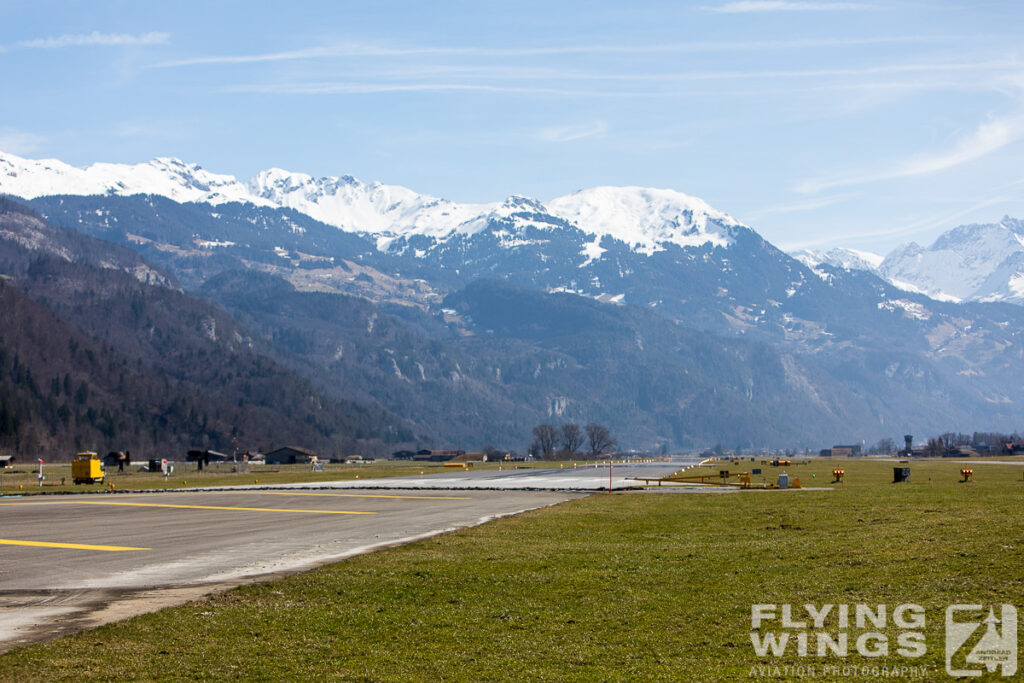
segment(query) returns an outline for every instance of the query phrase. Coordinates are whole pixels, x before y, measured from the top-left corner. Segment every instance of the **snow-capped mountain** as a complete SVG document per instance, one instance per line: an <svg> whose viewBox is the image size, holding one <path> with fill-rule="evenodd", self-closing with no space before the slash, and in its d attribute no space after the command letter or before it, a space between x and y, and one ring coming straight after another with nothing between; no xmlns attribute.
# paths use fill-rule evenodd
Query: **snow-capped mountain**
<svg viewBox="0 0 1024 683"><path fill-rule="evenodd" d="M56 159L30 160L0 152L0 192L27 199L58 194L81 195L118 195L153 194L167 197L179 202L203 202L214 204L236 201L245 201L266 205L270 203L252 194L247 186L232 176L213 174L194 164L187 164L174 158L158 158L146 163L132 165L96 163L84 168L73 167Z"/></svg>
<svg viewBox="0 0 1024 683"><path fill-rule="evenodd" d="M898 286L910 285L934 298L957 301L1007 301L1024 304L1024 221L1005 217L999 223L966 225L955 228L943 234L928 248L913 243L903 245L889 254L878 268L882 276Z"/></svg>
<svg viewBox="0 0 1024 683"><path fill-rule="evenodd" d="M957 302L966 301L1024 303L1024 221L1005 216L999 223L966 225L957 227L943 234L929 247L925 248L914 242L903 244L884 257L869 252L840 248L824 251L803 250L790 254L816 272L824 265L851 270L863 270L881 277L899 289L928 296L939 301Z"/></svg>
<svg viewBox="0 0 1024 683"><path fill-rule="evenodd" d="M489 205L458 204L450 201L420 194L400 186L385 185L377 182L366 184L350 176L317 178L301 173L293 173L279 169L272 169L259 172L247 185L252 196L276 206L292 208L323 222L350 232L363 232L377 235L402 234L427 234L437 236L446 235L458 226L489 210Z"/></svg>
<svg viewBox="0 0 1024 683"><path fill-rule="evenodd" d="M844 248L836 248L826 251L802 250L789 254L813 270L824 264L847 270L863 270L876 273L884 259L881 255L866 251Z"/></svg>
<svg viewBox="0 0 1024 683"><path fill-rule="evenodd" d="M672 190L654 189L638 187L598 187L581 191L549 201L546 205L551 213L578 226L587 233L600 237L609 236L624 242L640 252L650 254L672 244L683 247L708 245L727 247L735 240L728 228L739 226L739 222L701 200Z"/></svg>
<svg viewBox="0 0 1024 683"><path fill-rule="evenodd" d="M456 235L474 235L496 220L512 219L513 223L552 228L559 223L548 220L530 221L530 213L563 219L593 237L588 257L600 257L600 242L606 235L623 242L639 253L651 254L670 246L728 246L733 240L730 229L741 226L736 220L696 198L675 191L634 187L597 187L543 203L515 195L502 202L483 204L462 204L418 193L407 188L379 183L364 183L350 176L316 178L275 168L260 172L246 184L229 175L212 174L199 166L166 157L135 165L99 163L80 169L55 160L29 160L0 152L0 192L27 199L56 195L158 195L180 202L198 202L216 205L233 202L293 209L341 230L373 235L382 251L398 240L424 236L437 245Z"/></svg>

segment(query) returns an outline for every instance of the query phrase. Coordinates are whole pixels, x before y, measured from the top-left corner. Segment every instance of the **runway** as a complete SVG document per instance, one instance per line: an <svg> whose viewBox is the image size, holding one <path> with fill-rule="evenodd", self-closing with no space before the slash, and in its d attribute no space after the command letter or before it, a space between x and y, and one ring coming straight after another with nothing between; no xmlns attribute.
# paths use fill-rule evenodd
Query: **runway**
<svg viewBox="0 0 1024 683"><path fill-rule="evenodd" d="M467 491L456 493L400 489L380 491L299 490L280 488L159 493L8 497L0 499L0 652L21 643L48 638L196 598L213 590L277 574L300 570L363 552L485 522L490 519L568 500L579 495L564 491Z"/></svg>
<svg viewBox="0 0 1024 683"><path fill-rule="evenodd" d="M274 488L291 489L396 489L425 490L568 491L591 492L640 488L644 485L638 478L656 478L673 474L686 466L695 464L700 458L621 464L613 464L610 469L608 463L554 466L543 468L534 467L518 469L513 465L507 465L500 469L454 469L434 474L424 474L417 476L389 477L374 479L350 479L331 482L302 483L279 485ZM258 486L236 487L253 490Z"/></svg>

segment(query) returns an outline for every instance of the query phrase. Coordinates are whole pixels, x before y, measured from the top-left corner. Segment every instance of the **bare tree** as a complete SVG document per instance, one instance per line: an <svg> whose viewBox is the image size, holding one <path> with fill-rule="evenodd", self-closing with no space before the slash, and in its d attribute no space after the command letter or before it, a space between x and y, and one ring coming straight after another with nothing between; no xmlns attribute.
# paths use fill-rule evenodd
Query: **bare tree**
<svg viewBox="0 0 1024 683"><path fill-rule="evenodd" d="M593 423L589 423L585 428L591 456L596 458L598 456L609 451L617 445L617 441L611 435L608 429L604 426Z"/></svg>
<svg viewBox="0 0 1024 683"><path fill-rule="evenodd" d="M558 433L555 427L549 424L541 424L533 428L534 441L533 450L544 459L552 459L556 445L558 440Z"/></svg>
<svg viewBox="0 0 1024 683"><path fill-rule="evenodd" d="M946 449L941 437L930 437L928 440L923 453L928 457L940 457L945 455Z"/></svg>
<svg viewBox="0 0 1024 683"><path fill-rule="evenodd" d="M881 439L869 449L869 453L874 454L887 454L894 453L896 449L895 441L891 438L886 437Z"/></svg>
<svg viewBox="0 0 1024 683"><path fill-rule="evenodd" d="M578 424L572 423L567 423L562 425L560 435L562 448L571 456L576 454L582 446L585 439L583 431Z"/></svg>
<svg viewBox="0 0 1024 683"><path fill-rule="evenodd" d="M945 452L948 452L952 450L958 445L957 440L957 435L951 432L942 433L939 438L941 441Z"/></svg>

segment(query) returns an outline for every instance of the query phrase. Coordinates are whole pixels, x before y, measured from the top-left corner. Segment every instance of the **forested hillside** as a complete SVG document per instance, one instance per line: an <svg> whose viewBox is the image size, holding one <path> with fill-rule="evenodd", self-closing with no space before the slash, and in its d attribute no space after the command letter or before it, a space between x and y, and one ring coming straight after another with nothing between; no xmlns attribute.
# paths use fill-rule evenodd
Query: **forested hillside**
<svg viewBox="0 0 1024 683"><path fill-rule="evenodd" d="M175 289L173 280L130 251L51 226L21 207L7 201L0 206L0 273L4 274L0 330L0 448L26 455L66 456L78 449L129 449L135 454L180 457L189 447L230 450L235 439L240 449L267 449L286 444L304 445L325 452L368 450L377 442L413 439L413 433L383 411L353 402L325 398L309 381L292 374L262 353L258 342L224 311Z"/></svg>

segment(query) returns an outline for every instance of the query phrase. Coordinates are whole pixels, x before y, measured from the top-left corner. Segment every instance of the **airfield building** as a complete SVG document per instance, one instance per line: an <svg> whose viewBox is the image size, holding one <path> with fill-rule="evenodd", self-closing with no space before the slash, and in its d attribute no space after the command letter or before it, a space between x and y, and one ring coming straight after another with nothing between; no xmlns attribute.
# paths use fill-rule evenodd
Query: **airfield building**
<svg viewBox="0 0 1024 683"><path fill-rule="evenodd" d="M265 455L265 462L267 465L276 464L298 464L313 463L319 460L318 454L311 450L296 446L286 446L270 452Z"/></svg>

